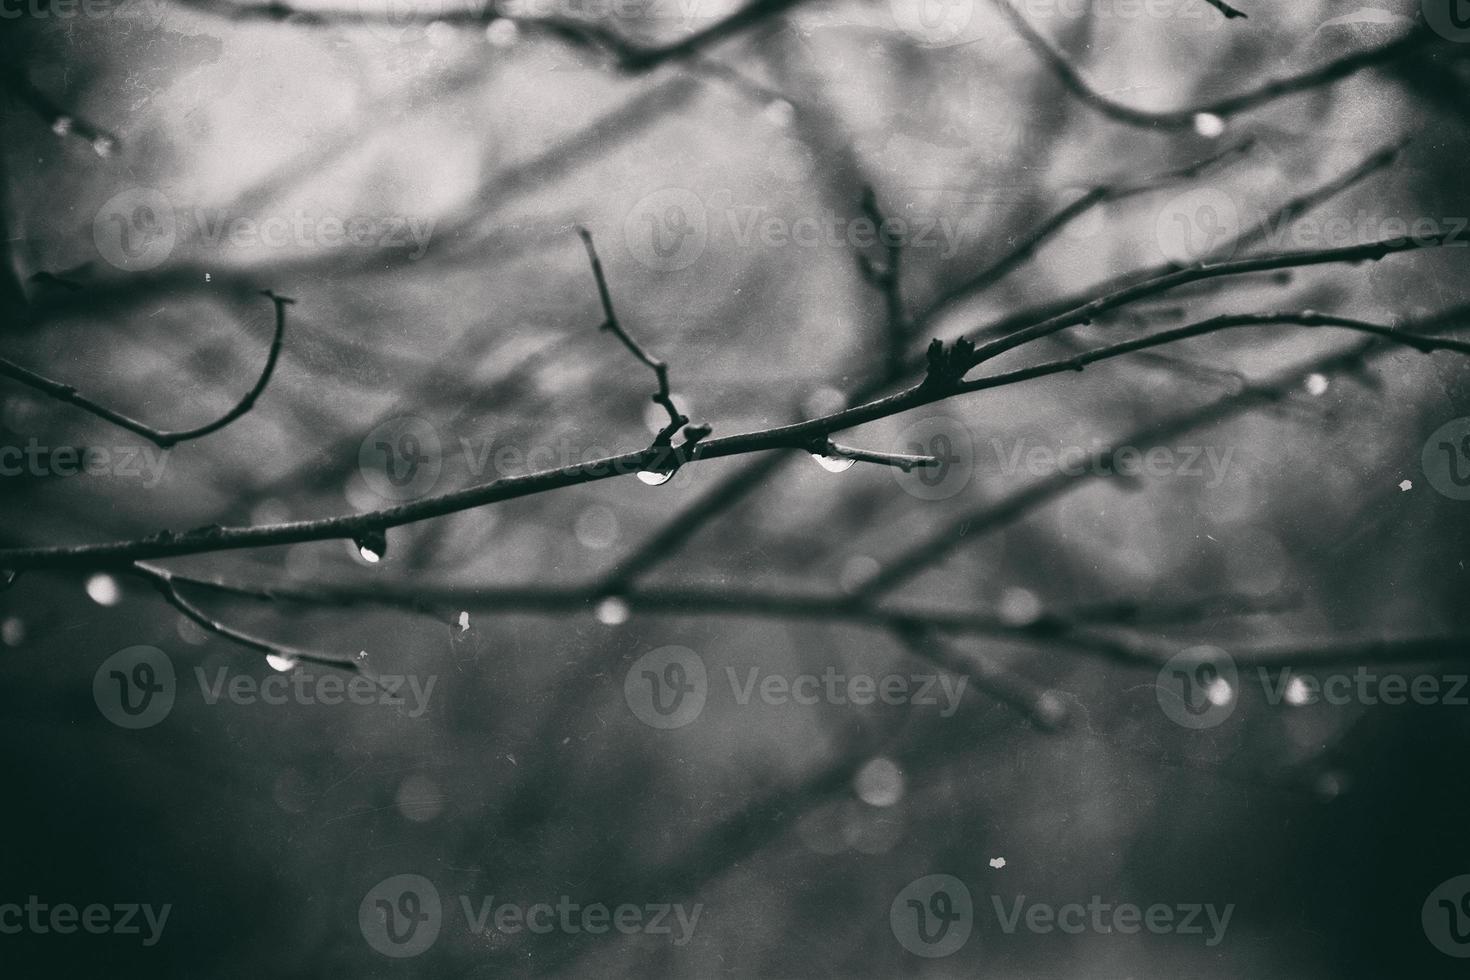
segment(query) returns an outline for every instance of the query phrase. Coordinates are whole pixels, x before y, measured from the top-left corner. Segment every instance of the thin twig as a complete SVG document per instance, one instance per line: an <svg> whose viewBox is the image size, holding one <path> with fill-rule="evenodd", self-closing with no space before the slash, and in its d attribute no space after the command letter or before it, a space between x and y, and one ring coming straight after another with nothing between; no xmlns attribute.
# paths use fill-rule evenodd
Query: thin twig
<svg viewBox="0 0 1470 980"><path fill-rule="evenodd" d="M355 658L326 655L276 643L236 629L219 622L182 596L175 585L177 576L166 570L140 562L132 565L129 570L153 583L171 606L202 628L242 646L273 656L282 658L292 663L305 662L327 667L342 668L367 675L362 669L362 664Z"/></svg>
<svg viewBox="0 0 1470 980"><path fill-rule="evenodd" d="M906 473L914 469L940 466L942 461L931 456L881 452L856 448L832 442L828 440L819 446L819 454L839 458L843 458L897 468Z"/></svg>
<svg viewBox="0 0 1470 980"><path fill-rule="evenodd" d="M93 567L155 558L339 538L354 538L367 531L404 525L507 500L668 466L671 448L654 445L648 449L537 472L510 476L375 511L279 524L224 527L214 525L181 533L163 531L145 538L79 545L60 545L0 549L0 568L15 570L48 567ZM1442 235L1414 240L1381 241L1342 249L1280 253L1216 264L1191 267L1095 300L1078 310L1049 320L979 349L988 356L1086 320L1087 316L1191 282L1261 270L1369 260L1442 243ZM681 464L777 449L805 448L833 433L947 399L957 393L958 382L948 378L937 384L932 377L907 389L846 409L796 423L706 440L673 451Z"/></svg>
<svg viewBox="0 0 1470 980"><path fill-rule="evenodd" d="M577 230L582 240L589 259L606 319L601 328L611 330L632 354L655 373L658 387L651 400L665 409L671 421L655 435L653 446L670 446L673 436L690 421L677 408L672 399L668 378L668 368L665 362L653 357L622 327L615 313L608 285L590 233L586 228L578 226Z"/></svg>
<svg viewBox="0 0 1470 980"><path fill-rule="evenodd" d="M996 6L1026 43L1045 63L1066 89L1087 106L1120 123L1141 127L1185 128L1193 125L1197 116L1210 115L1226 118L1264 105L1290 95L1326 86L1363 70L1392 62L1419 52L1433 41L1432 32L1421 26L1393 41L1342 57L1305 73L1269 81L1245 92L1188 107L1169 110L1144 110L1115 101L1097 91L1052 42L1034 27L1010 0L993 0Z"/></svg>
<svg viewBox="0 0 1470 980"><path fill-rule="evenodd" d="M262 294L270 299L274 307L274 333L264 366L253 387L229 410L211 422L191 429L169 431L159 429L109 408L81 394L73 387L47 378L4 358L0 358L0 374L39 390L59 401L73 405L93 415L137 434L166 449L179 443L209 435L224 428L250 411L269 382L281 351L286 321L285 307L296 302L266 290Z"/></svg>

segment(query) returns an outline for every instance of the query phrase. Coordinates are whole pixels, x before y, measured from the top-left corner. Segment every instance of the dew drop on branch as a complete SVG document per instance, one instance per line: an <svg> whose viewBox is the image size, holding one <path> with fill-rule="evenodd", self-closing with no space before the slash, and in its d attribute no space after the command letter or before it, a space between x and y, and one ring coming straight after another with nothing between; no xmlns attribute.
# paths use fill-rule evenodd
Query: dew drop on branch
<svg viewBox="0 0 1470 980"><path fill-rule="evenodd" d="M851 468L856 463L854 459L842 457L835 457L821 454L813 453L812 457L824 470L834 473L841 473Z"/></svg>
<svg viewBox="0 0 1470 980"><path fill-rule="evenodd" d="M363 533L352 539L362 560L370 564L375 564L381 561L386 554L387 548L386 530L378 528Z"/></svg>
<svg viewBox="0 0 1470 980"><path fill-rule="evenodd" d="M662 472L658 471L645 470L637 472L636 476L643 483L650 486L659 486L669 481L673 475L673 471Z"/></svg>
<svg viewBox="0 0 1470 980"><path fill-rule="evenodd" d="M294 656L276 653L269 653L266 657L267 664L274 670L281 672L288 672L294 669L298 664L298 659Z"/></svg>

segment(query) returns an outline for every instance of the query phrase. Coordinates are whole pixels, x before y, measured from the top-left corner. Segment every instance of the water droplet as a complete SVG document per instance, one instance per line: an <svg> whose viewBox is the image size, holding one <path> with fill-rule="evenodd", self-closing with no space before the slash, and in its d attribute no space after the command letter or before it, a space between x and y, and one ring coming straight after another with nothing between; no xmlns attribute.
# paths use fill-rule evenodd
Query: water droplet
<svg viewBox="0 0 1470 980"><path fill-rule="evenodd" d="M887 807L896 804L904 795L905 787L903 775L897 764L888 758L880 757L869 761L858 772L854 781L855 792L863 802L875 807Z"/></svg>
<svg viewBox="0 0 1470 980"><path fill-rule="evenodd" d="M612 596L605 598L598 603L595 610L595 617L601 623L608 626L614 626L623 624L629 619L631 611L626 601L618 597Z"/></svg>
<svg viewBox="0 0 1470 980"><path fill-rule="evenodd" d="M767 104L762 111L762 116L772 125L778 127L790 126L795 118L795 108L788 100L778 98Z"/></svg>
<svg viewBox="0 0 1470 980"><path fill-rule="evenodd" d="M14 616L6 618L0 625L0 643L10 647L17 647L24 641L26 633L25 623L21 618Z"/></svg>
<svg viewBox="0 0 1470 980"><path fill-rule="evenodd" d="M121 589L119 584L113 576L103 573L99 573L90 577L85 584L85 590L87 594L93 601L102 606L109 607L116 605L121 600Z"/></svg>
<svg viewBox="0 0 1470 980"><path fill-rule="evenodd" d="M1305 386L1308 393L1314 397L1323 395L1329 389L1329 380L1324 374L1318 373L1312 373L1305 380Z"/></svg>
<svg viewBox="0 0 1470 980"><path fill-rule="evenodd" d="M468 611L461 611L458 617L457 624L461 633L467 632L470 628L470 617Z"/></svg>
<svg viewBox="0 0 1470 980"><path fill-rule="evenodd" d="M1301 677L1293 676L1288 683L1285 693L1285 699L1291 706L1301 706L1309 703L1312 696L1309 687Z"/></svg>
<svg viewBox="0 0 1470 980"><path fill-rule="evenodd" d="M358 550L358 554L365 563L376 564L385 557L387 550L387 543L386 530L377 527L354 537L353 542Z"/></svg>
<svg viewBox="0 0 1470 980"><path fill-rule="evenodd" d="M92 142L92 147L95 153L100 157L106 158L112 155L116 148L116 142L111 137L105 136L98 136Z"/></svg>
<svg viewBox="0 0 1470 980"><path fill-rule="evenodd" d="M433 780L423 775L415 774L409 776L399 785L396 796L396 806L402 817L413 822L427 822L432 820L442 812L445 799L445 795Z"/></svg>
<svg viewBox="0 0 1470 980"><path fill-rule="evenodd" d="M619 523L615 512L605 505L594 504L580 512L574 521L574 534L580 544L589 550L605 550L611 547L617 542L619 535Z"/></svg>
<svg viewBox="0 0 1470 980"><path fill-rule="evenodd" d="M639 471L636 475L639 480L645 484L651 486L659 486L669 481L673 475L673 470L667 472L649 471Z"/></svg>
<svg viewBox="0 0 1470 980"><path fill-rule="evenodd" d="M1042 608L1040 600L1034 593L1024 588L1013 587L1004 589L999 603L998 612L1000 619L1007 625L1021 627L1034 623L1041 616Z"/></svg>
<svg viewBox="0 0 1470 980"><path fill-rule="evenodd" d="M267 664L274 670L281 672L288 672L294 669L298 664L298 660L295 656L275 653L271 653L266 656Z"/></svg>
<svg viewBox="0 0 1470 980"><path fill-rule="evenodd" d="M60 115L55 118L51 126L52 132L59 137L65 137L72 131L74 122L72 118L64 115Z"/></svg>
<svg viewBox="0 0 1470 980"><path fill-rule="evenodd" d="M1405 479L1397 485L1401 492L1407 492L1413 488L1413 483L1410 479Z"/></svg>
<svg viewBox="0 0 1470 980"><path fill-rule="evenodd" d="M997 870L1002 869L1006 866L1006 859L1003 857L997 857L990 859L989 864L990 867Z"/></svg>
<svg viewBox="0 0 1470 980"><path fill-rule="evenodd" d="M485 33L487 41L493 46L502 48L511 46L517 39L519 31L517 26L513 21L506 19L496 19L487 26Z"/></svg>
<svg viewBox="0 0 1470 980"><path fill-rule="evenodd" d="M1197 134L1206 138L1215 138L1223 134L1226 128L1226 121L1221 117L1213 113L1202 112L1193 116L1193 125Z"/></svg>
<svg viewBox="0 0 1470 980"><path fill-rule="evenodd" d="M813 453L812 456L823 469L833 473L841 473L851 468L856 463L854 459L842 457L836 457Z"/></svg>
<svg viewBox="0 0 1470 980"><path fill-rule="evenodd" d="M1235 693L1230 683L1222 677L1216 677L1206 688L1206 697L1213 706L1222 707L1231 703L1234 699Z"/></svg>

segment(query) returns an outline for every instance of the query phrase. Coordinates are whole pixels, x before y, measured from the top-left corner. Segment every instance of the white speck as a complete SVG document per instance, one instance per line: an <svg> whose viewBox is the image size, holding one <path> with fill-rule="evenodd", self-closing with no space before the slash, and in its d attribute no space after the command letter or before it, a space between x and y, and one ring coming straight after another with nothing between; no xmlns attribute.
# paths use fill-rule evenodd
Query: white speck
<svg viewBox="0 0 1470 980"><path fill-rule="evenodd" d="M117 581L113 576L103 573L99 573L90 577L85 584L85 590L87 594L93 601L102 606L109 607L116 605L121 600L121 590Z"/></svg>
<svg viewBox="0 0 1470 980"><path fill-rule="evenodd" d="M470 628L470 619L468 611L460 611L458 618L458 625L461 633L468 631Z"/></svg>
<svg viewBox="0 0 1470 980"><path fill-rule="evenodd" d="M1007 862L1004 857L996 857L989 860L990 867L997 870L1005 867Z"/></svg>
<svg viewBox="0 0 1470 980"><path fill-rule="evenodd" d="M0 643L10 647L17 647L24 641L26 630L24 621L18 617L12 616L5 619L0 626Z"/></svg>
<svg viewBox="0 0 1470 980"><path fill-rule="evenodd" d="M1408 479L1405 479L1397 485L1401 492L1406 492L1412 489L1413 485L1412 481Z"/></svg>
<svg viewBox="0 0 1470 980"><path fill-rule="evenodd" d="M1207 700L1214 706L1222 707L1231 703L1234 699L1234 690L1228 681L1221 677L1216 677L1208 686L1205 692Z"/></svg>
<svg viewBox="0 0 1470 980"><path fill-rule="evenodd" d="M213 274L206 272L204 276L205 282L210 282Z"/></svg>
<svg viewBox="0 0 1470 980"><path fill-rule="evenodd" d="M1301 706L1310 702L1312 695L1306 683L1299 677L1293 676L1289 682L1285 694L1285 699L1289 705Z"/></svg>
<svg viewBox="0 0 1470 980"><path fill-rule="evenodd" d="M507 754L506 757L509 762L514 766L518 766L518 762L513 754Z"/></svg>
<svg viewBox="0 0 1470 980"><path fill-rule="evenodd" d="M62 115L55 118L51 127L54 134L60 137L64 137L72 131L73 125L73 121L69 116Z"/></svg>
<svg viewBox="0 0 1470 980"><path fill-rule="evenodd" d="M1307 392L1313 396L1322 396L1328 389L1329 385L1329 381L1327 377L1320 373L1312 373L1306 378L1305 385Z"/></svg>
<svg viewBox="0 0 1470 980"><path fill-rule="evenodd" d="M1216 138L1224 133L1226 126L1225 120L1216 114L1203 112L1195 115L1193 119L1193 126L1198 135L1207 138Z"/></svg>
<svg viewBox="0 0 1470 980"><path fill-rule="evenodd" d="M629 605L620 598L613 596L604 599L596 606L595 616L601 624L611 626L620 625L628 620L630 613Z"/></svg>

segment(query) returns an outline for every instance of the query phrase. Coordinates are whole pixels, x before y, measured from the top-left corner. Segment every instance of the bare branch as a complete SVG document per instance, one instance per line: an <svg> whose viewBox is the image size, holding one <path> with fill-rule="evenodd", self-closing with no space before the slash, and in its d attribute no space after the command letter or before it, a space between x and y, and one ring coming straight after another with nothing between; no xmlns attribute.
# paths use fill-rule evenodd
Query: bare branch
<svg viewBox="0 0 1470 980"><path fill-rule="evenodd" d="M898 468L906 473L916 468L935 467L941 465L940 459L929 456L881 452L861 449L826 441L819 448L819 455L870 463Z"/></svg>
<svg viewBox="0 0 1470 980"><path fill-rule="evenodd" d="M0 86L11 91L17 99L42 120L59 137L72 136L87 141L99 156L107 157L117 149L118 141L114 135L89 121L63 109L28 81L22 68L7 68L0 71Z"/></svg>
<svg viewBox="0 0 1470 980"><path fill-rule="evenodd" d="M1179 182L1197 177L1232 157L1249 153L1256 143L1255 138L1247 138L1217 153L1179 168L1130 180L1117 180L1096 186L1046 219L1013 248L980 270L948 288L935 297L917 318L919 324L928 324L961 299L968 299L993 286L1031 258L1073 221L1098 207L1162 189Z"/></svg>
<svg viewBox="0 0 1470 980"><path fill-rule="evenodd" d="M803 449L830 434L946 399L959 392L956 383L927 380L906 389L847 409L795 423L702 441L686 449L655 445L644 450L521 475L511 476L376 511L272 525L251 525L226 528L214 525L181 533L163 531L146 538L91 544L0 549L0 568L15 570L46 567L91 567L145 559L338 538L356 538L364 532L404 525L493 503L628 474L667 467L672 454L676 465L776 449ZM1359 262L1444 243L1446 234L1412 240L1390 240L1337 249L1281 253L1184 269L1092 301L1085 306L979 348L970 359L974 363L1037 338L1084 321L1091 315L1191 282L1258 271L1340 262Z"/></svg>
<svg viewBox="0 0 1470 980"><path fill-rule="evenodd" d="M994 0L995 4L1030 48L1041 58L1066 89L1087 106L1120 123L1141 127L1182 128L1193 126L1197 116L1210 115L1224 118L1257 108L1290 95L1326 86L1361 71L1408 57L1433 43L1433 34L1421 25L1396 40L1342 57L1305 73L1266 82L1248 91L1186 108L1156 111L1141 109L1115 101L1098 92L1057 48L1025 18L1010 0Z"/></svg>
<svg viewBox="0 0 1470 980"><path fill-rule="evenodd" d="M669 446L674 435L689 422L688 418L679 412L673 401L668 380L668 368L666 363L653 357L625 331L617 318L602 266L589 231L580 225L577 230L581 237L589 259L606 319L601 328L611 330L632 354L655 373L658 387L651 400L665 409L670 419L669 423L656 434L653 446Z"/></svg>
<svg viewBox="0 0 1470 980"><path fill-rule="evenodd" d="M1223 0L1204 0L1223 14L1226 19L1241 18L1245 18L1248 16L1244 12L1232 6Z"/></svg>
<svg viewBox="0 0 1470 980"><path fill-rule="evenodd" d="M945 525L885 562L881 572L863 586L858 595L871 601L897 587L944 558L962 544L994 530L1011 525L1029 513L1096 478L1108 475L1097 468L1069 474L1061 471L963 515ZM1332 374L1358 371L1368 359L1394 348L1383 340L1371 339L1343 351L1334 352L1284 371L1263 383L1248 386L1184 413L1162 420L1130 434L1113 445L1151 445L1216 422L1283 401L1299 388L1303 378L1313 373ZM1446 314L1419 324L1414 333L1426 331L1456 318L1454 314Z"/></svg>
<svg viewBox="0 0 1470 980"><path fill-rule="evenodd" d="M130 566L130 571L152 582L158 589L168 603L189 619L204 629L240 645L268 655L282 658L289 663L306 662L321 666L347 669L356 672L362 672L362 664L355 658L320 654L276 643L220 623L182 596L176 586L176 576L169 571L140 562Z"/></svg>
<svg viewBox="0 0 1470 980"><path fill-rule="evenodd" d="M968 678L976 689L1019 712L1041 730L1051 732L1061 730L1068 723L1068 713L1064 702L1054 694L1039 688L1021 676L993 664L982 654L962 653L951 648L945 640L933 632L917 628L902 628L892 631L911 653L944 669Z"/></svg>
<svg viewBox="0 0 1470 980"><path fill-rule="evenodd" d="M285 307L296 302L267 291L261 292L273 303L275 319L274 333L264 366L253 387L230 409L215 420L194 428L182 430L161 430L116 411L80 394L75 388L47 378L0 357L0 375L6 376L145 438L162 448L169 448L179 443L203 437L220 430L249 412L269 382L281 350L286 322Z"/></svg>

